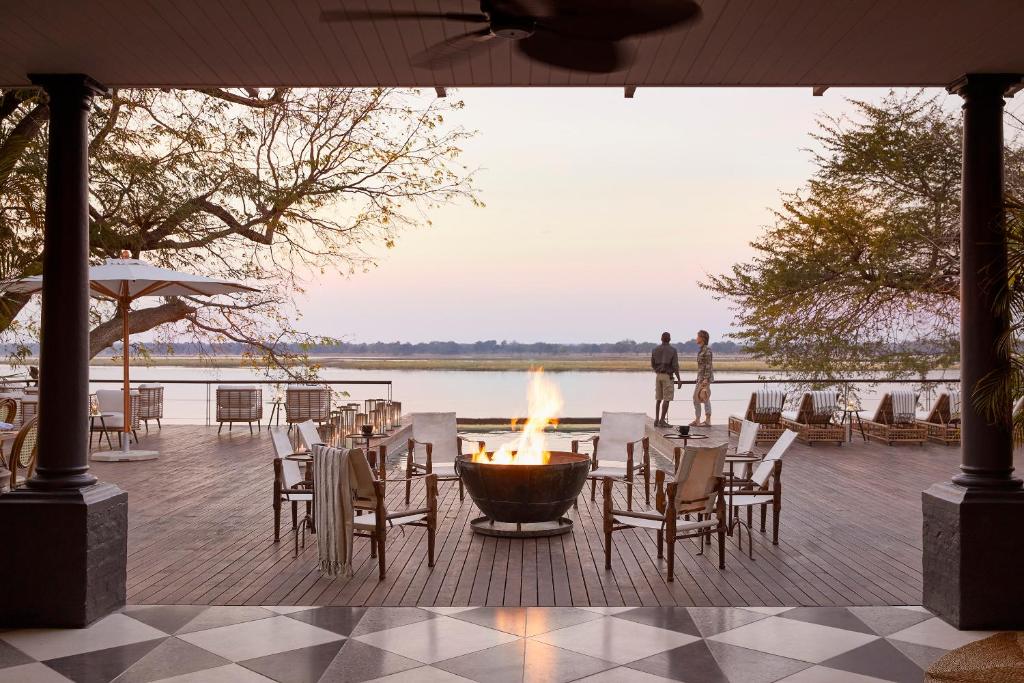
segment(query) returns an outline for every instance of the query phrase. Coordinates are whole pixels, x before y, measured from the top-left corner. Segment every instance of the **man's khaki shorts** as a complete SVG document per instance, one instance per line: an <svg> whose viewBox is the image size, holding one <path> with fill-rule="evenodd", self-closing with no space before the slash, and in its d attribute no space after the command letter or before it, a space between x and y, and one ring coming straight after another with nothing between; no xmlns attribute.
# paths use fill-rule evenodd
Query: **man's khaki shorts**
<svg viewBox="0 0 1024 683"><path fill-rule="evenodd" d="M656 401L670 401L674 399L674 392L675 386L669 374L658 373L656 376Z"/></svg>

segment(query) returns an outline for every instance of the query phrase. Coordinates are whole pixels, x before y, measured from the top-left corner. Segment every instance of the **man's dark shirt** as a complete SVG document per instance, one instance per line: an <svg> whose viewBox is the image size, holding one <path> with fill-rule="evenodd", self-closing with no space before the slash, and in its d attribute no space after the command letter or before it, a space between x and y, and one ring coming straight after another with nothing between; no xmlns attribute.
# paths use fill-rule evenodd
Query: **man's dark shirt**
<svg viewBox="0 0 1024 683"><path fill-rule="evenodd" d="M673 374L679 372L678 355L674 347L667 343L663 343L652 351L651 362L652 369L657 373L662 374Z"/></svg>

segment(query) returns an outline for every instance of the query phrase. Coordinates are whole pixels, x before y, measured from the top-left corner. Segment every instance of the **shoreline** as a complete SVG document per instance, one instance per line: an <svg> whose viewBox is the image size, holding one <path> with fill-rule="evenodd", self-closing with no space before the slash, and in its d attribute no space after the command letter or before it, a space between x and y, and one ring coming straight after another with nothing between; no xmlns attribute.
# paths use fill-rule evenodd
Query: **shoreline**
<svg viewBox="0 0 1024 683"><path fill-rule="evenodd" d="M539 367L549 372L650 372L649 358L643 357L608 357L604 356L582 357L562 357L508 358L455 357L387 358L364 358L312 357L312 361L322 368L365 370L426 370L475 371L526 371ZM159 366L205 368L239 368L250 367L249 361L241 357L151 356L146 359L132 359L131 367L148 367ZM716 370L749 372L774 371L769 365L756 359L728 357L714 361ZM109 357L92 359L90 367L103 367L120 366L120 360ZM680 372L695 372L697 361L680 359Z"/></svg>

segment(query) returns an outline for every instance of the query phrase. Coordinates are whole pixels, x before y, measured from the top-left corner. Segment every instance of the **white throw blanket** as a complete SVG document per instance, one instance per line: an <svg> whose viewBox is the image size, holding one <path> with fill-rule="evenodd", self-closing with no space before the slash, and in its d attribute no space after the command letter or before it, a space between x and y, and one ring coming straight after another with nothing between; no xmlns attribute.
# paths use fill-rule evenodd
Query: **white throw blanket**
<svg viewBox="0 0 1024 683"><path fill-rule="evenodd" d="M760 415L764 415L776 413L780 413L783 407L785 396L785 392L780 389L758 389L755 393L756 397L755 402L755 414Z"/></svg>
<svg viewBox="0 0 1024 683"><path fill-rule="evenodd" d="M914 422L916 415L917 394L911 390L896 390L891 392L893 419L894 423L899 424L905 424Z"/></svg>
<svg viewBox="0 0 1024 683"><path fill-rule="evenodd" d="M827 390L810 391L812 401L813 411L815 415L830 415L834 413L837 407L838 399L838 392Z"/></svg>
<svg viewBox="0 0 1024 683"><path fill-rule="evenodd" d="M318 444L313 447L315 520L318 539L319 567L322 574L332 577L353 575L352 550L354 538L354 511L350 478L349 449L337 449Z"/></svg>

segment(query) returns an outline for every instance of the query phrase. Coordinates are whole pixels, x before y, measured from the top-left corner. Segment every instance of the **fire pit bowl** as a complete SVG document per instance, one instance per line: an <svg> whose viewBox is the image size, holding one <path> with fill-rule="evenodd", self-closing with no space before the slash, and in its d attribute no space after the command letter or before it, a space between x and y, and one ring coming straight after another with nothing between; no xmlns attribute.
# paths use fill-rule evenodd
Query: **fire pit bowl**
<svg viewBox="0 0 1024 683"><path fill-rule="evenodd" d="M568 533L572 528L572 521L563 516L573 504L582 490L591 468L589 456L568 452L552 451L548 464L498 464L483 462L473 462L471 456L460 457L457 461L457 469L467 490L484 516L471 522L474 531L487 535L525 537L547 536Z"/></svg>

